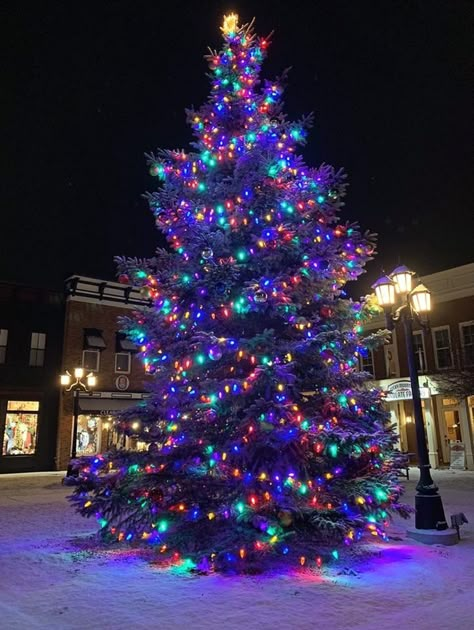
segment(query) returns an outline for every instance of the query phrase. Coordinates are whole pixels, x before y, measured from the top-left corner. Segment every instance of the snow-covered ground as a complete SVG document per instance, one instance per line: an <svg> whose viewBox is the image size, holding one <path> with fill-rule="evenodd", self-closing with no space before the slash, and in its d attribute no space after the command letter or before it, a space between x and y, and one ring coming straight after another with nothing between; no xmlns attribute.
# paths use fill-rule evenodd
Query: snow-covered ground
<svg viewBox="0 0 474 630"><path fill-rule="evenodd" d="M424 546L405 538L405 522L396 522L390 531L396 540L374 546L372 555L363 561L349 566L345 559L322 571L304 569L286 574L251 577L197 576L156 568L136 552L91 549L88 537L96 524L75 514L64 499L71 489L60 486L60 473L0 476L0 628L6 630L55 629L179 629L265 630L346 629L449 630L474 628L474 472L434 471L433 475L440 487L447 515L463 511L470 522L462 528L462 542L454 547ZM412 479L407 484L407 501L412 502L417 471L412 470Z"/></svg>

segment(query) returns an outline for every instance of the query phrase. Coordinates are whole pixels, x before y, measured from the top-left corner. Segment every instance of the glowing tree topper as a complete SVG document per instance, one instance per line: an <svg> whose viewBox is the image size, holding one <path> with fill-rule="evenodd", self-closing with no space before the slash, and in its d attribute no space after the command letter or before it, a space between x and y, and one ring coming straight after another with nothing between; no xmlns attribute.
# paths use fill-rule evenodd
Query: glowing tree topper
<svg viewBox="0 0 474 630"><path fill-rule="evenodd" d="M150 306L121 321L123 329L139 349L146 371L154 377L148 399L119 418L115 428L143 450L119 450L80 460L79 484L72 499L80 513L98 517L103 536L113 540L149 543L170 560L205 569L249 570L275 557L301 565L338 557L336 546L357 540L364 534L385 537L384 529L391 512L407 513L400 503L399 462L393 449L396 437L388 426L381 393L365 385L368 375L359 371L360 358L379 338L361 338L362 323L370 314L370 303L354 303L345 297L344 284L357 278L374 252L374 236L340 219L345 191L344 173L327 165L308 167L297 150L305 144L311 116L291 123L282 112L283 79L260 81L260 69L270 41L255 35L252 24L239 27L236 14L224 17L222 50L207 55L212 89L207 103L186 115L195 137L190 150L161 151L147 156L151 174L157 178L157 190L147 195L158 228L169 243L150 260L117 258L120 281L142 287Z"/></svg>

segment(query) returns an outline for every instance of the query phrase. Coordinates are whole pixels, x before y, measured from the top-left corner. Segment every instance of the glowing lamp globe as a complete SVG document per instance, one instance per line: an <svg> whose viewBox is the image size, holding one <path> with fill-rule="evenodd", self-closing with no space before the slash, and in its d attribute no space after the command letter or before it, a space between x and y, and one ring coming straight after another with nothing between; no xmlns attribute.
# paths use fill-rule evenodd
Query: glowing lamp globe
<svg viewBox="0 0 474 630"><path fill-rule="evenodd" d="M97 383L97 379L95 375L91 373L87 376L87 386L90 388L95 387Z"/></svg>
<svg viewBox="0 0 474 630"><path fill-rule="evenodd" d="M78 367L74 369L74 377L77 379L81 379L84 375L84 369L80 367Z"/></svg>
<svg viewBox="0 0 474 630"><path fill-rule="evenodd" d="M381 307L387 307L395 305L395 285L393 281L387 276L382 276L371 286L375 291L376 297L378 302Z"/></svg>
<svg viewBox="0 0 474 630"><path fill-rule="evenodd" d="M70 384L71 378L70 374L69 373L65 373L65 374L60 375L60 384L63 386L67 386Z"/></svg>
<svg viewBox="0 0 474 630"><path fill-rule="evenodd" d="M428 313L431 309L431 293L423 284L419 284L410 294L410 298L412 306L417 313Z"/></svg>
<svg viewBox="0 0 474 630"><path fill-rule="evenodd" d="M390 276L395 284L395 289L398 294L406 294L410 292L412 288L412 277L414 274L414 272L410 271L406 266L402 265L394 269Z"/></svg>

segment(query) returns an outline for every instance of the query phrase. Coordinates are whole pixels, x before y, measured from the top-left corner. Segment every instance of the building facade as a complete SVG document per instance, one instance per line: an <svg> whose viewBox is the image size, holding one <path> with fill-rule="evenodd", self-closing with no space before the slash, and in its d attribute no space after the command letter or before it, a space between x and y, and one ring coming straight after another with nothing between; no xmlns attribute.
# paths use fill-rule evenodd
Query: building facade
<svg viewBox="0 0 474 630"><path fill-rule="evenodd" d="M137 349L120 331L119 316L130 315L132 310L149 305L148 300L142 297L139 289L113 282L78 276L74 276L66 280L65 318L62 369L73 373L75 367L83 367L85 374L93 373L97 379L97 384L90 393L81 393L78 400L77 435L76 447L78 456L92 454L103 451L116 440L112 430L112 422L115 415L146 396L144 384L149 377L145 373L142 363L136 357ZM62 390L60 397L56 458L56 468L63 471L70 461L74 421L73 393Z"/></svg>
<svg viewBox="0 0 474 630"><path fill-rule="evenodd" d="M64 298L61 292L7 283L0 283L0 433L1 439L0 462L0 473L50 470L54 468L55 446L57 426L59 390L57 384L57 376L60 369L64 318Z"/></svg>
<svg viewBox="0 0 474 630"><path fill-rule="evenodd" d="M430 313L428 329L423 330L419 325L414 324L414 343L430 461L433 468L453 466L474 470L474 263L425 276L421 280L432 293L432 309ZM398 325L391 335L390 343L361 359L361 368L374 375L374 385L385 391L387 406L398 429L400 450L413 454L412 461L416 461L416 442L412 400L404 333L403 328ZM385 320L381 317L371 321L364 332L369 333L385 327ZM454 387L454 381L463 387Z"/></svg>

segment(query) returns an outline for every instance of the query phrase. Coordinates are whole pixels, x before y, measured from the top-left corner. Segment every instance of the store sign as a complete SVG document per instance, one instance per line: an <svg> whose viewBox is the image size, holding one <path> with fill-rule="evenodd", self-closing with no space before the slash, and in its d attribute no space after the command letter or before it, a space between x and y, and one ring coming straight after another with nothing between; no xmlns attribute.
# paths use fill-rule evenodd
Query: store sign
<svg viewBox="0 0 474 630"><path fill-rule="evenodd" d="M385 393L385 400L390 402L391 401L410 400L413 398L411 386L410 381L398 381L391 384L386 388ZM420 387L419 389L421 398L426 399L430 398L430 389L427 387Z"/></svg>
<svg viewBox="0 0 474 630"><path fill-rule="evenodd" d="M130 383L128 377L124 375L121 375L116 378L115 384L118 391L126 391L129 387Z"/></svg>

